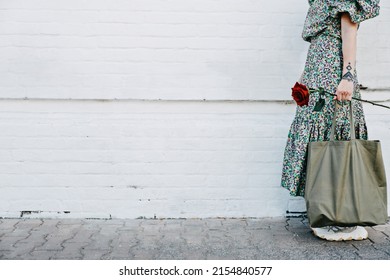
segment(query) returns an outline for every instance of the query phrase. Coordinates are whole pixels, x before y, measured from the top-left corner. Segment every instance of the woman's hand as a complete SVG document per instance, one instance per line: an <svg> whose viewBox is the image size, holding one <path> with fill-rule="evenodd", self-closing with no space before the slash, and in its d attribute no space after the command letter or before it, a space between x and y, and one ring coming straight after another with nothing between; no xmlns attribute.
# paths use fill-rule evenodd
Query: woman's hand
<svg viewBox="0 0 390 280"><path fill-rule="evenodd" d="M342 79L339 84L336 91L336 95L334 99L337 99L338 101L347 100L351 100L352 98L354 88L354 84L353 81L350 81L346 79Z"/></svg>

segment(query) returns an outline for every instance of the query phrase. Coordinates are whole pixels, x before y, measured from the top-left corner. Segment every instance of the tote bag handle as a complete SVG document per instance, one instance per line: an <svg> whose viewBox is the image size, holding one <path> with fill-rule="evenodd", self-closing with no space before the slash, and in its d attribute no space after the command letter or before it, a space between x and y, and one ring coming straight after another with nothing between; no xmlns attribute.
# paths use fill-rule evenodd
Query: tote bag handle
<svg viewBox="0 0 390 280"><path fill-rule="evenodd" d="M356 139L355 131L354 120L353 116L352 99L349 103L350 110L348 111L350 112L349 116L350 126L351 140L354 139ZM337 109L340 107L337 101L338 100L334 100L335 104L334 116L333 117L332 126L331 130L330 141L334 141L335 128L336 124L336 117Z"/></svg>

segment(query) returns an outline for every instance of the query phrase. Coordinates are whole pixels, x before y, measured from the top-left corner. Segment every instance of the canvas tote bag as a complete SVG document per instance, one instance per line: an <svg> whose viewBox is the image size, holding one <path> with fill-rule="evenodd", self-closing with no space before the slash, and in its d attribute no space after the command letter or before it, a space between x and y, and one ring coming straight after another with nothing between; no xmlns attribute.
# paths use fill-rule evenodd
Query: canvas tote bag
<svg viewBox="0 0 390 280"><path fill-rule="evenodd" d="M339 106L336 106L332 124L330 141L309 142L308 151L305 198L310 227L321 227L333 225L340 226L353 226L358 225L369 226L387 223L388 214L387 209L387 188L385 171L380 144L380 140L364 140L356 139L353 121L352 102L350 104L351 141L335 141L334 136L336 111Z"/></svg>

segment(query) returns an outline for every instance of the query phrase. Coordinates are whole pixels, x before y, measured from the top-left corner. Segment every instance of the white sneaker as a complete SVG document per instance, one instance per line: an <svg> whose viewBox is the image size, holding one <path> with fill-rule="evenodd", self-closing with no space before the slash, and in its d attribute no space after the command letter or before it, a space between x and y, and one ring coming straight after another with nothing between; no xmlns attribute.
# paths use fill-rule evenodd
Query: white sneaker
<svg viewBox="0 0 390 280"><path fill-rule="evenodd" d="M329 226L325 227L317 228L312 228L314 235L320 238L332 241L355 240L360 240L367 239L368 237L368 233L364 227L360 226L348 227Z"/></svg>

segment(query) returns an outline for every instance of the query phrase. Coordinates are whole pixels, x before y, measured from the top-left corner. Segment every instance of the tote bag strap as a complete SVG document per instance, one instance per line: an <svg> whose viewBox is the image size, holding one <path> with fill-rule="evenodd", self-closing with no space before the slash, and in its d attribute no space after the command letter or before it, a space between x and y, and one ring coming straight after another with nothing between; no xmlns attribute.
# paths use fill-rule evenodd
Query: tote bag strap
<svg viewBox="0 0 390 280"><path fill-rule="evenodd" d="M350 112L349 116L350 126L351 140L354 139L356 139L355 130L353 114L352 101L353 100L349 101ZM331 130L330 141L334 141L335 128L336 124L336 117L337 109L340 107L338 102L336 101L338 100L334 100L335 104L335 106L332 124Z"/></svg>

